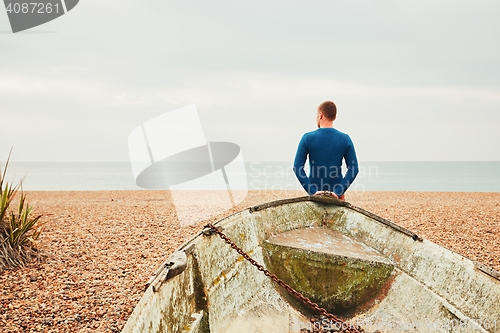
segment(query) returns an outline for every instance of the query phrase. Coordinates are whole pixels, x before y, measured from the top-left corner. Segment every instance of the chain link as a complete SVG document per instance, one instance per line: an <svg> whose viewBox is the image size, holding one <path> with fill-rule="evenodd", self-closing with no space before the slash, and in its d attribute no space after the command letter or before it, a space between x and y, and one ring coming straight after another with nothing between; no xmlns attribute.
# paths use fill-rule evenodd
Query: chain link
<svg viewBox="0 0 500 333"><path fill-rule="evenodd" d="M244 258L276 283L305 304L319 313L322 317L330 320L329 324L324 326L332 327L332 329L326 329L322 327L323 320L320 318L315 320L314 318L310 320L313 324L313 331L307 330L303 332L334 332L357 333L365 333L364 329L357 325L352 325L344 321L332 314L297 291L276 276L252 258L239 247L221 231L212 224L208 224L204 227L207 228L212 229L215 233L235 250ZM321 326L316 329L315 326ZM319 323L319 325L314 325L314 324Z"/></svg>

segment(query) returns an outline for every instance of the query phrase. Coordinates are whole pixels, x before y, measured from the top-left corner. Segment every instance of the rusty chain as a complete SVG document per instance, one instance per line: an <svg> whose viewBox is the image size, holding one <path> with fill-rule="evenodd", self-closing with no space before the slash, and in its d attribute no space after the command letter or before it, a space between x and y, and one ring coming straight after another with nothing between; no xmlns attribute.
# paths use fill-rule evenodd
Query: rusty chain
<svg viewBox="0 0 500 333"><path fill-rule="evenodd" d="M225 234L212 224L207 224L204 228L209 228L219 235L219 237L223 240L260 271L270 278L276 283L305 304L319 313L323 318L327 318L331 321L329 326L336 328L328 329L322 328L323 324L315 330L314 324L324 322L320 319L310 319L314 326L312 331L307 330L305 331L301 330L301 332L334 332L357 333L365 333L364 329L357 325L352 325L335 316L297 291L276 276L252 258L230 239Z"/></svg>

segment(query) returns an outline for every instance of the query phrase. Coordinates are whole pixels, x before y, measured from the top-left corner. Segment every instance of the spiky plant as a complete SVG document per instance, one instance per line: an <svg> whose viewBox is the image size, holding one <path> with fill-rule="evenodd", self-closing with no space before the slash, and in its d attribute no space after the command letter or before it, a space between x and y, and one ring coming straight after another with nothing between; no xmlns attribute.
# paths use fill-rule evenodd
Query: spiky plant
<svg viewBox="0 0 500 333"><path fill-rule="evenodd" d="M5 178L10 158L10 153L2 173L0 171L0 271L10 268L22 266L35 259L41 259L42 257L38 250L34 246L41 232L41 228L37 228L37 223L43 215L33 215L33 206L28 204L26 200L26 194L22 191L21 181L15 185L8 183ZM12 209L17 193L19 196L17 210Z"/></svg>

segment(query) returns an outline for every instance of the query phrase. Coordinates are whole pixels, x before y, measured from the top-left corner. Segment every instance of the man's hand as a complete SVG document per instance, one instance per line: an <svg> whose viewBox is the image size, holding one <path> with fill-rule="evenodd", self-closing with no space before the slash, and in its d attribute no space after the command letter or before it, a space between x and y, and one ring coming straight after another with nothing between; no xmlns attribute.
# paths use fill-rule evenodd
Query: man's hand
<svg viewBox="0 0 500 333"><path fill-rule="evenodd" d="M338 197L334 192L326 191L318 191L313 195L328 195L338 199Z"/></svg>

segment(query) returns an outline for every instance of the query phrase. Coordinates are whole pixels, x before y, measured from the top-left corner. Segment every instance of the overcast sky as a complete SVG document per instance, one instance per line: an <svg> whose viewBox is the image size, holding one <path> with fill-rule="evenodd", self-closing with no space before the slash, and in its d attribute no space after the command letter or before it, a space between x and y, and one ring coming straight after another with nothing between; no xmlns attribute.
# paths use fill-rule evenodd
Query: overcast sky
<svg viewBox="0 0 500 333"><path fill-rule="evenodd" d="M127 139L131 131L145 121L166 112L192 104L196 105L207 140L234 142L240 146L246 161L292 161L301 134L315 129L315 108L325 100L332 100L338 105L338 118L334 126L352 137L360 161L439 161L500 160L500 1L248 1L82 0L75 8L60 18L22 33L12 34L6 12L0 8L0 160L4 160L13 146L12 161L128 161Z"/></svg>

